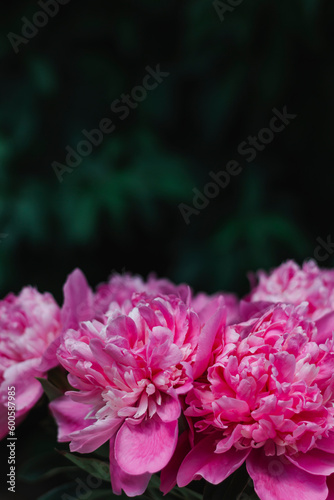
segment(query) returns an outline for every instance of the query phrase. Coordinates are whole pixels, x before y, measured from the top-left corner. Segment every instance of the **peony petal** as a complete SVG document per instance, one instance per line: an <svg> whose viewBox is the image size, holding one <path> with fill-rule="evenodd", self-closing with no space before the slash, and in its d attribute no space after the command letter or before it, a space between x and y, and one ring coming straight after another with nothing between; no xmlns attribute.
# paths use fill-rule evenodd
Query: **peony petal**
<svg viewBox="0 0 334 500"><path fill-rule="evenodd" d="M253 449L246 462L247 470L254 482L254 487L257 494L262 500L327 500L328 490L326 484L326 477L310 474L293 465L284 457L267 457L264 453L262 449Z"/></svg>
<svg viewBox="0 0 334 500"><path fill-rule="evenodd" d="M157 405L157 413L163 422L171 422L176 420L179 418L181 411L181 407L180 403L178 399L167 394L163 396L163 397L161 406Z"/></svg>
<svg viewBox="0 0 334 500"><path fill-rule="evenodd" d="M220 418L227 420L232 420L236 422L243 421L249 415L250 411L249 406L246 401L239 400L231 397L226 396L222 396L222 397L213 403L213 408L219 410Z"/></svg>
<svg viewBox="0 0 334 500"><path fill-rule="evenodd" d="M57 351L63 339L63 333L62 333L55 338L47 348L43 354L40 365L38 367L39 371L44 372L46 372L55 367L59 364L59 362L57 356Z"/></svg>
<svg viewBox="0 0 334 500"><path fill-rule="evenodd" d="M240 311L241 317L243 321L246 321L252 318L258 317L262 315L264 310L268 308L272 303L268 301L260 301L250 302L246 299L247 300L241 300L240 305Z"/></svg>
<svg viewBox="0 0 334 500"><path fill-rule="evenodd" d="M316 442L317 448L323 451L325 451L329 453L334 453L334 432L330 432L328 437L326 438L324 437Z"/></svg>
<svg viewBox="0 0 334 500"><path fill-rule="evenodd" d="M212 347L214 343L217 334L219 330L224 324L226 320L226 309L222 307L219 307L215 314L205 323L200 334L198 345L197 353L194 365L194 378L198 378L203 374L207 367L209 361L212 354Z"/></svg>
<svg viewBox="0 0 334 500"><path fill-rule="evenodd" d="M328 476L334 472L334 456L332 453L328 453L319 449L313 449L305 453L301 453L289 456L287 456L291 463L311 474Z"/></svg>
<svg viewBox="0 0 334 500"><path fill-rule="evenodd" d="M127 473L136 475L148 472L153 473L159 471L167 465L176 447L178 430L178 422L176 421L165 423L156 417L151 419L143 420L140 424L132 425L125 422L117 434L115 445L115 457L120 467Z"/></svg>
<svg viewBox="0 0 334 500"><path fill-rule="evenodd" d="M177 483L179 487L185 486L195 479L199 479L199 475L213 484L218 484L240 467L250 453L251 449L239 450L233 448L224 453L215 453L216 441L211 435L201 440L189 453L181 464L177 477Z"/></svg>
<svg viewBox="0 0 334 500"><path fill-rule="evenodd" d="M122 421L119 419L107 418L103 420L97 420L92 424L83 429L75 431L68 436L71 438L70 449L72 451L76 451L82 453L89 453L94 451L101 446L113 436L117 431Z"/></svg>
<svg viewBox="0 0 334 500"><path fill-rule="evenodd" d="M277 372L276 380L283 383L285 382L292 383L294 376L296 368L296 359L294 355L284 351L283 352L279 352L273 355L273 364L276 368Z"/></svg>
<svg viewBox="0 0 334 500"><path fill-rule="evenodd" d="M151 475L150 473L147 473L139 475L132 475L128 474L121 469L118 464L115 458L114 451L115 435L110 440L110 471L112 488L113 492L117 495L121 495L122 489L128 497L133 497L138 496L143 494L147 488Z"/></svg>
<svg viewBox="0 0 334 500"><path fill-rule="evenodd" d="M86 415L88 414L90 410L89 406L72 401L70 397L63 396L56 399L49 404L49 407L58 427L58 442L64 442L72 440L69 435L74 432L83 429L89 425L90 425L90 420L85 420Z"/></svg>
<svg viewBox="0 0 334 500"><path fill-rule="evenodd" d="M43 376L36 367L40 364L40 359L30 359L13 365L5 371L5 377L0 387L0 440L8 434L8 410L7 406L8 394L8 387L15 386L15 417L16 427L23 421L27 413L35 404L43 394L43 390L41 384L35 377L41 377Z"/></svg>
<svg viewBox="0 0 334 500"><path fill-rule="evenodd" d="M17 416L19 416L19 412L25 412L31 409L43 394L43 390L41 384L35 377L42 377L42 375L37 368L40 363L40 358L30 359L11 366L5 372L5 377L0 389L1 400L4 401L4 396L5 394L7 399L7 388L11 386L15 386L15 401Z"/></svg>
<svg viewBox="0 0 334 500"><path fill-rule="evenodd" d="M182 360L183 356L179 347L173 343L173 336L171 331L167 328L159 326L153 327L153 328L149 337L149 341L147 349L147 362L153 372L157 370L165 370L174 365L178 365Z"/></svg>
<svg viewBox="0 0 334 500"><path fill-rule="evenodd" d="M317 330L316 334L312 340L319 344L325 343L328 338L332 338L332 332L334 332L334 312L329 312L331 313L327 314L316 321Z"/></svg>
<svg viewBox="0 0 334 500"><path fill-rule="evenodd" d="M64 331L71 328L76 329L81 321L85 321L92 320L94 316L93 303L93 294L84 275L80 269L75 269L68 277L63 289L64 297L64 303L61 312L61 318Z"/></svg>

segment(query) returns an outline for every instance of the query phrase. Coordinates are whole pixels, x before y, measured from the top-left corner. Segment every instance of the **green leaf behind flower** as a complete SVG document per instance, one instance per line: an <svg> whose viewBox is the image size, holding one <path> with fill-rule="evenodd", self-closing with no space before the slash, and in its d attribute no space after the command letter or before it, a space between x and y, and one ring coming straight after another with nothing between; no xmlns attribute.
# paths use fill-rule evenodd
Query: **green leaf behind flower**
<svg viewBox="0 0 334 500"><path fill-rule="evenodd" d="M36 378L41 384L43 389L49 400L50 401L52 401L57 398L63 396L63 392L59 389L48 380L43 378L36 377Z"/></svg>
<svg viewBox="0 0 334 500"><path fill-rule="evenodd" d="M58 450L59 453L68 459L80 468L84 470L93 476L108 482L110 482L110 468L109 463L93 458L85 458L79 457L71 453L64 451Z"/></svg>

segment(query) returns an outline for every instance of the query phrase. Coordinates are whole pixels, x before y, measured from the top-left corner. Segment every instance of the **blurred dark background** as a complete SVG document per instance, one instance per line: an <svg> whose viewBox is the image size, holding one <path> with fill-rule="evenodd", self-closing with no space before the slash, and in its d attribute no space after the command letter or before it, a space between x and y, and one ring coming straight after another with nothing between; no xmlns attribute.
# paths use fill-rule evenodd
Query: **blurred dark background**
<svg viewBox="0 0 334 500"><path fill-rule="evenodd" d="M333 126L334 98L333 29L334 4L329 0L279 0L245 0L233 8L206 0L156 2L151 0L113 2L100 0L86 4L73 0L59 6L59 12L32 36L19 39L26 20L43 24L43 17L35 15L42 10L37 1L8 2L1 13L0 53L1 61L0 104L0 288L2 296L29 283L62 299L61 287L67 275L77 265L84 270L92 286L106 279L112 270L146 274L152 271L176 281L187 281L195 288L213 292L221 288L243 293L248 290L247 271L279 265L283 259L293 258L300 262L314 255L318 237L325 239L334 231L332 216L333 179ZM53 162L65 163L66 145L76 149L84 130L96 129L103 118L111 118L116 129L78 165L59 182L52 166ZM211 171L219 172L234 158L244 169L197 215L191 215L188 226L179 211L180 202L192 206L194 187L203 192ZM298 116L249 163L237 152L240 144L269 124L273 108L284 109ZM149 65L153 70L159 64L162 71L170 74L123 118L110 109L111 103L142 83ZM333 260L330 252L321 265L332 266Z"/></svg>

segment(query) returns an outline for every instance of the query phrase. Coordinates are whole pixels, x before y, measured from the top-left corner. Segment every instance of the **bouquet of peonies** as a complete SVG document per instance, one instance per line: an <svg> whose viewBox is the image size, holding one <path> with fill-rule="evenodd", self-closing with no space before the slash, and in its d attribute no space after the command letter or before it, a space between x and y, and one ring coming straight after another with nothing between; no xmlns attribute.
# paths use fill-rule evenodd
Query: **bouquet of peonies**
<svg viewBox="0 0 334 500"><path fill-rule="evenodd" d="M111 481L110 494L161 498L156 489L177 498L208 498L279 500L334 500L334 271L319 269L314 261L306 262L302 268L290 260L268 274L260 272L253 279L251 293L240 301L232 294L194 294L187 285L175 285L168 281L150 276L146 282L138 276L114 275L94 292L78 268L69 276L64 286L64 302L61 310L50 294L41 294L31 287L24 288L18 296L10 295L0 302L0 437L5 438L10 430L8 391L15 393L15 425L20 423L40 398L45 388L55 388L49 407L58 429L58 442L69 442L70 453L65 453L75 464L84 467L97 462L91 454L107 445L109 454L108 471L96 469L93 475ZM48 378L49 371L66 375L68 388L55 387Z"/></svg>

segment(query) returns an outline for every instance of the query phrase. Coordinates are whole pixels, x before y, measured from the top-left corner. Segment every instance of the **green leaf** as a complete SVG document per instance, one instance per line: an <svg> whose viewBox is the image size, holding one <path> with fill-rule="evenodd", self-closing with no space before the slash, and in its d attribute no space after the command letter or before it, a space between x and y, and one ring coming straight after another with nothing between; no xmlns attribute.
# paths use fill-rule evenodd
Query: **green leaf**
<svg viewBox="0 0 334 500"><path fill-rule="evenodd" d="M89 498L89 500L124 500L127 498L124 496L117 496L112 493L111 489L97 490L95 491L83 482L78 483L70 482L53 489L38 498L37 500L76 500L79 498ZM87 496L89 492L89 497Z"/></svg>
<svg viewBox="0 0 334 500"><path fill-rule="evenodd" d="M187 500L202 500L203 496L202 494L192 490L192 489L186 487L178 488L180 487L175 487L170 493L171 496L172 494L174 498L177 498Z"/></svg>
<svg viewBox="0 0 334 500"><path fill-rule="evenodd" d="M201 494L190 489L186 487L180 488L176 487L165 496L166 500L172 499L189 500L202 500L202 496ZM150 480L145 496L148 494L151 499L156 500L161 500L162 496L162 492L160 490L160 480L159 475L153 474Z"/></svg>
<svg viewBox="0 0 334 500"><path fill-rule="evenodd" d="M78 467L74 467L66 465L63 465L64 459L53 452L46 452L33 457L19 467L18 474L19 479L29 482L33 482L46 479L62 473L65 474L72 473L78 470Z"/></svg>
<svg viewBox="0 0 334 500"><path fill-rule="evenodd" d="M49 400L50 401L52 401L57 398L63 396L63 395L62 391L55 386L49 381L47 379L36 377L36 378L41 384L43 389Z"/></svg>
<svg viewBox="0 0 334 500"><path fill-rule="evenodd" d="M242 500L246 498L249 499L253 498L254 492L252 482L248 474L245 466L244 465L225 480L217 485L213 485L209 483L206 483L203 496L203 500L225 500L238 499Z"/></svg>
<svg viewBox="0 0 334 500"><path fill-rule="evenodd" d="M109 463L97 459L91 458L83 458L62 450L57 450L59 453L68 459L80 468L84 470L95 477L96 477L105 481L110 482L110 468Z"/></svg>
<svg viewBox="0 0 334 500"><path fill-rule="evenodd" d="M98 456L104 458L109 459L109 455L110 451L109 442L105 443L96 450L93 452Z"/></svg>

